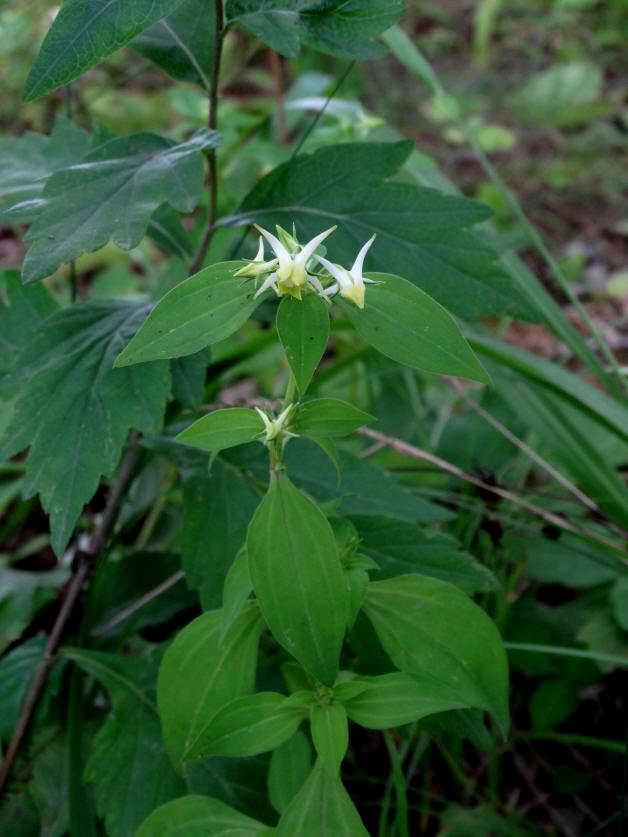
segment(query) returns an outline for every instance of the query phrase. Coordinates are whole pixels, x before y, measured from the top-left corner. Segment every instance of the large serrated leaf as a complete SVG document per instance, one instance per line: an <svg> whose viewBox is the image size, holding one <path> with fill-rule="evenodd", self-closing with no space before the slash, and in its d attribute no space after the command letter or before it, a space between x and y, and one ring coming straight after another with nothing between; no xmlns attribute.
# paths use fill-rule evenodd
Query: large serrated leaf
<svg viewBox="0 0 628 837"><path fill-rule="evenodd" d="M289 57L296 57L301 42L319 51L336 56L363 59L380 57L386 50L373 40L397 21L404 11L400 0L328 0L323 4L309 0L266 0L262 3L257 0L228 0L226 9L228 20L240 23L261 40L279 52Z"/></svg>
<svg viewBox="0 0 628 837"><path fill-rule="evenodd" d="M201 150L216 147L220 141L219 133L201 128L190 139L178 144L154 134L142 133L111 139L87 154L80 163L57 171L49 178L43 190L38 214L25 239L30 245L23 265L23 281L30 282L48 276L61 265L84 252L99 249L110 239L119 247L129 249L137 245L145 233L154 212L165 201L181 212L190 212L200 200L203 186L203 166Z"/></svg>
<svg viewBox="0 0 628 837"><path fill-rule="evenodd" d="M0 272L0 387L2 382L2 376L11 370L23 348L39 325L49 316L56 311L58 306L46 288L41 285L26 287L21 283L18 270L5 270Z"/></svg>
<svg viewBox="0 0 628 837"><path fill-rule="evenodd" d="M247 548L251 578L264 617L277 641L319 680L328 685L333 684L338 670L339 657L345 629L345 585L337 547L331 527L320 510L292 485L286 474L273 471L268 491L255 513L248 530Z"/></svg>
<svg viewBox="0 0 628 837"><path fill-rule="evenodd" d="M113 360L145 315L146 306L122 302L91 302L78 304L56 312L45 321L26 346L6 383L20 386L20 394L11 422L0 444L0 458L11 456L30 445L26 466L25 497L39 492L43 508L50 516L52 547L58 554L64 549L83 506L96 491L101 476L113 474L129 430L133 428L148 434L157 432L161 425L170 382L167 363L157 363L139 370L112 370Z"/></svg>
<svg viewBox="0 0 628 837"><path fill-rule="evenodd" d="M406 160L414 145L408 140L394 143L348 143L326 147L280 165L263 178L246 197L235 215L224 219L223 224L238 225L255 221L268 228L277 223L289 230L294 222L299 240L308 240L325 228L337 224L339 229L326 241L329 258L348 267L352 264L361 245L376 232L377 238L367 257L367 266L378 271L400 275L419 287L451 311L467 320L472 320L478 315L527 314L528 310L513 282L494 261L494 252L471 233L470 226L490 217L491 211L480 203L408 183L387 181Z"/></svg>
<svg viewBox="0 0 628 837"><path fill-rule="evenodd" d="M182 0L105 0L65 0L44 41L27 79L23 93L23 101L30 101L57 87L70 81L105 57L123 46L135 36L158 20L176 9Z"/></svg>
<svg viewBox="0 0 628 837"><path fill-rule="evenodd" d="M210 3L205 0L183 0L175 11L157 22L137 36L128 44L131 48L156 64L175 79L182 81L196 82L209 91L213 56L215 25L215 14L214 3Z"/></svg>
<svg viewBox="0 0 628 837"><path fill-rule="evenodd" d="M243 814L219 800L199 795L188 795L165 804L155 810L145 821L136 833L135 837L254 837L267 829L267 826Z"/></svg>
<svg viewBox="0 0 628 837"><path fill-rule="evenodd" d="M508 664L501 638L495 624L469 597L448 583L424 576L406 575L370 584L363 608L372 623L385 650L393 662L402 671L425 681L433 680L438 686L440 695L469 706L490 710L505 735L508 724Z"/></svg>
<svg viewBox="0 0 628 837"><path fill-rule="evenodd" d="M18 138L8 138L0 140L0 194L6 198L0 205L0 214L7 216L14 222L28 222L38 214L38 199L49 176L58 170L74 164L88 152L90 139L88 134L76 127L63 116L57 115L50 135L27 132Z"/></svg>
<svg viewBox="0 0 628 837"><path fill-rule="evenodd" d="M222 262L208 267L177 285L162 298L131 342L116 360L116 366L123 366L155 359L177 357L194 353L207 346L224 339L241 327L262 300L254 298L254 288L250 282L234 278L234 273L244 262Z"/></svg>
<svg viewBox="0 0 628 837"><path fill-rule="evenodd" d="M257 608L250 606L237 617L221 643L222 611L211 611L195 619L180 632L164 656L159 672L158 687L158 707L165 742L173 764L179 769L183 760L215 713L231 700L251 692L253 687L261 622Z"/></svg>

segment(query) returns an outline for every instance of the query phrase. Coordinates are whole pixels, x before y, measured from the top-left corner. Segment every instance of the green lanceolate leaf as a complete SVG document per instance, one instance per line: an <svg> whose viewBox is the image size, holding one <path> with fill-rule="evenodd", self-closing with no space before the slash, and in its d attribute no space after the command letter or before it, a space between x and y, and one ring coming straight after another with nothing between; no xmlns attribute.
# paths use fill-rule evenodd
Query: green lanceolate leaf
<svg viewBox="0 0 628 837"><path fill-rule="evenodd" d="M290 426L292 431L299 435L315 439L345 436L362 426L374 422L375 418L346 402L336 399L326 398L309 401L299 405L296 415Z"/></svg>
<svg viewBox="0 0 628 837"><path fill-rule="evenodd" d="M399 363L419 369L446 375L454 375L490 384L489 377L477 359L452 318L442 306L414 285L400 277L387 274L372 273L368 276L383 283L367 287L364 309L360 310L350 302L338 298L338 303L363 339L383 354Z"/></svg>
<svg viewBox="0 0 628 837"><path fill-rule="evenodd" d="M316 295L311 294L306 296L300 301L288 296L283 299L278 309L276 317L276 325L280 341L284 349L288 363L296 381L300 395L305 393L326 346L329 333L329 315L326 304Z"/></svg>
<svg viewBox="0 0 628 837"><path fill-rule="evenodd" d="M332 703L324 705L318 704L312 707L310 714L310 723L312 739L319 757L331 772L338 773L348 746L348 727L347 714L344 706L340 703Z"/></svg>
<svg viewBox="0 0 628 837"><path fill-rule="evenodd" d="M307 737L300 729L293 736L273 751L268 770L268 792L270 801L276 811L281 814L285 810L306 780L311 770L312 764L312 753L311 746Z"/></svg>
<svg viewBox="0 0 628 837"><path fill-rule="evenodd" d="M387 654L399 670L425 681L434 681L440 690L440 695L469 706L490 710L505 735L508 724L508 674L507 659L499 632L488 616L465 594L446 582L420 575L408 575L370 584L363 608L372 623Z"/></svg>
<svg viewBox="0 0 628 837"><path fill-rule="evenodd" d="M376 232L377 238L367 257L367 268L388 273L392 270L419 287L448 309L464 319L471 321L479 314L490 316L505 313L527 316L529 309L513 282L494 261L493 251L475 237L469 227L490 217L490 209L477 202L408 183L386 181L404 164L414 146L410 140L394 143L347 143L326 147L280 165L263 178L246 197L235 215L224 219L224 224L239 225L254 221L269 229L275 224L291 229L294 222L299 240L306 241L332 224L339 227L326 242L330 259L347 267L352 265L360 246ZM368 285L366 292L366 302L373 288Z"/></svg>
<svg viewBox="0 0 628 837"><path fill-rule="evenodd" d="M48 180L42 193L40 210L25 239L30 245L24 261L22 281L29 282L49 276L61 265L84 252L99 249L110 239L119 247L129 249L137 245L146 231L154 211L166 201L180 212L189 212L197 205L202 193L203 165L200 151L218 146L221 137L216 132L202 129L180 145L154 134L144 133L115 138L99 146L85 156L79 164L55 172Z"/></svg>
<svg viewBox="0 0 628 837"><path fill-rule="evenodd" d="M397 21L403 12L403 4L398 0L330 0L322 4L306 0L267 0L261 5L258 0L228 0L226 8L228 20L240 23L258 38L277 51L289 57L297 57L301 42L314 49L331 55L361 59L375 58L384 54L385 50L373 40Z"/></svg>
<svg viewBox="0 0 628 837"><path fill-rule="evenodd" d="M257 821L216 799L198 795L188 795L165 804L153 811L136 832L135 837L255 837L267 829L266 825Z"/></svg>
<svg viewBox="0 0 628 837"><path fill-rule="evenodd" d="M431 714L451 709L461 708L465 706L464 700L452 697L449 684L442 690L438 680L418 679L402 672L360 678L338 685L334 691L335 699L343 702L349 719L364 727L372 729L384 729L409 723ZM348 688L354 689L357 684L365 687L358 695L352 695ZM350 696L344 701L345 691Z"/></svg>
<svg viewBox="0 0 628 837"><path fill-rule="evenodd" d="M116 366L124 366L149 360L177 357L194 353L207 346L224 339L239 329L253 312L263 298L254 299L254 289L249 281L236 279L233 274L245 262L222 262L208 267L176 286L163 297L130 343L116 360Z"/></svg>
<svg viewBox="0 0 628 837"><path fill-rule="evenodd" d="M216 410L198 420L176 437L176 440L210 452L218 451L252 441L260 436L264 429L264 423L256 411L252 409L236 407Z"/></svg>
<svg viewBox="0 0 628 837"><path fill-rule="evenodd" d="M10 456L29 446L24 492L27 497L39 492L43 508L50 516L52 547L58 554L64 549L83 506L95 493L101 476L113 474L129 430L133 428L150 435L160 429L170 385L167 364L154 364L142 370L112 370L113 360L145 315L145 306L121 302L90 302L75 305L55 313L45 321L26 346L7 382L21 385L21 393L11 422L0 445L0 459Z"/></svg>
<svg viewBox="0 0 628 837"><path fill-rule="evenodd" d="M272 471L268 491L258 508L249 527L247 545L251 578L264 618L277 641L319 680L328 685L333 684L338 670L339 656L345 629L345 587L337 547L331 527L320 510L292 485L286 474Z"/></svg>
<svg viewBox="0 0 628 837"><path fill-rule="evenodd" d="M264 692L253 695L244 696L229 703L216 713L208 725L199 735L195 744L185 756L186 760L214 755L231 756L252 756L274 749L292 737L307 714L307 708L291 705L289 700L283 695L271 692Z"/></svg>
<svg viewBox="0 0 628 837"><path fill-rule="evenodd" d="M257 648L261 624L257 609L251 606L239 615L221 643L220 636L222 621L222 611L208 612L197 618L180 632L164 656L159 672L158 687L158 708L165 742L175 768L180 769L181 763L213 716L228 702L252 691L257 657Z"/></svg>
<svg viewBox="0 0 628 837"><path fill-rule="evenodd" d="M356 810L339 777L319 759L312 770L307 780L282 815L275 833L275 837L322 837L322 835L334 835L334 837L369 837Z"/></svg>
<svg viewBox="0 0 628 837"><path fill-rule="evenodd" d="M223 618L221 632L221 640L229 629L240 612L253 590L253 587L248 566L248 557L245 546L238 553L226 575L223 590L223 606L222 610Z"/></svg>
<svg viewBox="0 0 628 837"><path fill-rule="evenodd" d="M176 9L182 0L135 0L131 3L126 0L64 0L62 6L45 38L40 51L27 78L23 94L23 101L30 101L72 80L106 56L122 47L135 36L158 20Z"/></svg>
<svg viewBox="0 0 628 837"><path fill-rule="evenodd" d="M215 4L197 0L183 0L173 13L163 18L134 38L128 46L156 64L176 80L200 83L209 92L215 33Z"/></svg>
<svg viewBox="0 0 628 837"><path fill-rule="evenodd" d="M6 199L0 204L0 214L15 222L29 222L37 215L39 206L38 199L49 176L56 171L76 163L88 152L90 139L88 134L72 125L65 117L57 115L50 135L27 132L18 138L8 138L0 140L0 195Z"/></svg>

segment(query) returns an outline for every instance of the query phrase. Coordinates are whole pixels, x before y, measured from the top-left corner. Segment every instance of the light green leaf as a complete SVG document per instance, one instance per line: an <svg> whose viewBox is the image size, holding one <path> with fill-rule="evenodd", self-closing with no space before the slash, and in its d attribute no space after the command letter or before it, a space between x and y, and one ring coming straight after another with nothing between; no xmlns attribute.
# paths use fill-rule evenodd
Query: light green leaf
<svg viewBox="0 0 628 837"><path fill-rule="evenodd" d="M387 357L405 365L441 374L460 376L485 383L490 383L490 379L476 358L452 318L442 306L418 288L400 277L381 273L371 273L367 275L383 284L367 287L364 310L359 309L351 303L341 299L337 300L346 315L363 339Z"/></svg>
<svg viewBox="0 0 628 837"><path fill-rule="evenodd" d="M384 729L409 723L434 713L466 706L463 699L453 698L450 686L446 684L443 690L439 681L415 678L402 672L359 678L337 686L334 691L335 698L344 703L347 714L350 719L364 727L372 729ZM365 687L355 696L348 690L355 687L356 683ZM349 698L344 700L345 689Z"/></svg>
<svg viewBox="0 0 628 837"><path fill-rule="evenodd" d="M196 618L180 632L164 656L159 672L158 687L158 707L165 742L175 768L180 769L181 763L215 713L231 700L251 692L253 688L261 621L257 609L251 606L240 614L220 644L220 632L222 621L222 611L213 611Z"/></svg>
<svg viewBox="0 0 628 837"><path fill-rule="evenodd" d="M258 508L249 527L247 542L250 573L263 616L277 641L318 679L330 686L335 680L345 628L345 587L337 546L330 525L320 510L292 485L286 474L272 471L268 491Z"/></svg>
<svg viewBox="0 0 628 837"><path fill-rule="evenodd" d="M23 101L30 101L72 80L106 56L122 47L135 36L158 20L176 9L182 0L135 0L131 3L121 0L64 0L62 6L45 38L39 53L28 76L23 93Z"/></svg>
<svg viewBox="0 0 628 837"><path fill-rule="evenodd" d="M328 837L368 837L368 834L351 800L338 776L326 767L323 761L319 759L312 770L309 777L282 815L274 837Z"/></svg>
<svg viewBox="0 0 628 837"><path fill-rule="evenodd" d="M268 773L268 791L270 802L281 815L305 782L310 772L312 765L312 752L308 738L300 729L293 736L272 752Z"/></svg>
<svg viewBox="0 0 628 837"><path fill-rule="evenodd" d="M190 795L169 802L156 809L144 822L136 833L135 837L255 837L267 829L267 826L243 814L220 801L206 796Z"/></svg>
<svg viewBox="0 0 628 837"><path fill-rule="evenodd" d="M215 4L197 0L182 0L175 11L157 22L130 41L129 47L152 61L177 80L195 82L209 90L213 55L215 30Z"/></svg>
<svg viewBox="0 0 628 837"><path fill-rule="evenodd" d="M264 431L264 423L256 411L252 409L235 407L215 410L195 422L184 431L178 434L176 440L210 452L218 451L252 441Z"/></svg>
<svg viewBox="0 0 628 837"><path fill-rule="evenodd" d="M287 295L279 305L276 317L276 325L280 341L284 349L288 363L293 374L300 394L304 394L326 347L329 333L329 315L326 304L316 295L310 294L299 301Z"/></svg>
<svg viewBox="0 0 628 837"><path fill-rule="evenodd" d="M182 282L166 294L155 307L142 327L115 362L117 367L156 359L177 357L194 353L211 344L223 340L241 327L264 298L254 299L254 288L249 281L236 279L233 274L245 262L223 262L208 267Z"/></svg>
<svg viewBox="0 0 628 837"><path fill-rule="evenodd" d="M22 387L11 423L0 445L0 459L4 459L30 446L26 467L25 497L39 492L43 508L50 515L51 544L57 555L64 549L84 505L96 491L101 475L110 476L117 466L122 448L131 427L149 435L159 430L170 386L167 364L157 363L139 370L112 370L113 360L145 315L145 307L123 302L92 302L77 304L59 311L48 318L27 345L8 381Z"/></svg>
<svg viewBox="0 0 628 837"><path fill-rule="evenodd" d="M206 609L218 607L221 602L224 582L236 550L246 539L247 527L259 502L259 497L236 471L217 460L208 475L206 467L193 472L183 483L184 506L181 539L181 560L188 585L199 590L202 602ZM238 615L232 609L224 614L225 620Z"/></svg>
<svg viewBox="0 0 628 837"><path fill-rule="evenodd" d="M263 692L256 694L236 698L217 712L206 727L202 730L193 746L185 756L186 761L195 758L204 758L211 755L234 756L252 756L274 749L292 737L307 714L307 708L293 706L286 702L285 696L274 692Z"/></svg>
<svg viewBox="0 0 628 837"><path fill-rule="evenodd" d="M331 703L325 705L317 704L312 707L310 714L310 721L312 740L319 757L330 771L337 774L348 747L348 728L347 713L342 703Z"/></svg>
<svg viewBox="0 0 628 837"><path fill-rule="evenodd" d="M104 246L110 238L119 247L129 249L137 245L145 233L154 211L166 201L180 212L189 212L197 205L202 193L203 167L201 150L218 146L221 137L214 131L201 129L180 145L150 132L115 138L99 146L84 157L79 164L57 171L48 179L42 194L40 212L24 239L31 244L24 260L23 281L29 282L49 276L61 265L86 251L94 251Z"/></svg>
<svg viewBox="0 0 628 837"><path fill-rule="evenodd" d="M49 176L56 171L74 164L88 152L90 139L89 135L76 127L63 116L57 115L50 135L27 132L18 138L11 137L0 140L0 195L5 196L5 200L0 204L0 213L14 222L27 222L37 215L39 207L38 199Z"/></svg>
<svg viewBox="0 0 628 837"><path fill-rule="evenodd" d="M404 163L414 148L412 140L393 143L344 143L323 148L280 165L263 178L246 197L235 215L222 219L225 225L243 225L254 221L269 229L275 223L291 230L294 222L299 240L306 241L335 223L339 227L326 242L330 260L348 267L352 265L360 246L376 232L377 237L367 256L367 269L398 274L418 286L450 311L471 322L478 315L494 316L504 313L527 316L529 309L513 282L494 261L493 251L475 237L469 227L490 217L491 211L480 203L409 183L388 180ZM367 303L373 288L368 286L366 294Z"/></svg>
<svg viewBox="0 0 628 837"><path fill-rule="evenodd" d="M491 711L505 736L508 725L508 665L501 638L493 622L476 604L456 587L436 579L417 575L407 575L370 584L363 608L372 623L385 650L393 662L401 671L424 680L434 680L441 690L440 694L464 705Z"/></svg>
<svg viewBox="0 0 628 837"><path fill-rule="evenodd" d="M259 39L283 55L294 57L298 56L300 42L318 51L340 57L363 59L379 57L386 52L374 39L397 21L404 11L400 0L328 0L324 4L314 3L310 0L267 0L261 5L258 0L228 0L226 10L228 21L240 23Z"/></svg>
<svg viewBox="0 0 628 837"><path fill-rule="evenodd" d="M375 418L350 404L341 400L329 398L321 398L299 404L295 417L290 426L292 431L300 435L316 439L320 437L339 437L347 435L362 426L374 422Z"/></svg>
<svg viewBox="0 0 628 837"><path fill-rule="evenodd" d="M352 629L362 606L367 590L369 582L369 577L367 573L363 568L344 568L347 593L347 626L348 630Z"/></svg>
<svg viewBox="0 0 628 837"><path fill-rule="evenodd" d="M244 546L237 554L225 578L223 590L223 606L222 610L223 618L221 633L221 641L253 591L253 587L248 566L248 555Z"/></svg>

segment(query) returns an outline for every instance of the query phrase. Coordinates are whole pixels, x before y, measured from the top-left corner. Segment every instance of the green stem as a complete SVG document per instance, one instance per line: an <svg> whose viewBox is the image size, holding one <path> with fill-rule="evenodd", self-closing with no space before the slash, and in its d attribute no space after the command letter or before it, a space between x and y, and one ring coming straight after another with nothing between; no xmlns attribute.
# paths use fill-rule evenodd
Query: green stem
<svg viewBox="0 0 628 837"><path fill-rule="evenodd" d="M618 753L623 755L626 750L625 742L568 733L550 732L532 732L530 733L520 733L513 736L512 741L525 741L546 740L559 742L567 744L578 745L601 749L611 752Z"/></svg>
<svg viewBox="0 0 628 837"><path fill-rule="evenodd" d="M390 757L393 781L395 789L396 801L396 817L398 832L401 837L410 837L408 821L408 806L405 777L403 773L400 755L395 745L391 734L388 730L384 730L383 733L384 740Z"/></svg>
<svg viewBox="0 0 628 837"><path fill-rule="evenodd" d="M210 149L207 153L209 176L209 198L207 215L200 243L190 265L188 275L194 275L201 267L214 232L217 212L217 172L216 149ZM218 84L224 34L224 23L223 0L215 0L215 34L209 96L208 121L208 128L216 131L217 123Z"/></svg>
<svg viewBox="0 0 628 837"><path fill-rule="evenodd" d="M296 380L292 372L290 372L288 380L284 397L282 409L284 409L291 404L294 400L296 393Z"/></svg>

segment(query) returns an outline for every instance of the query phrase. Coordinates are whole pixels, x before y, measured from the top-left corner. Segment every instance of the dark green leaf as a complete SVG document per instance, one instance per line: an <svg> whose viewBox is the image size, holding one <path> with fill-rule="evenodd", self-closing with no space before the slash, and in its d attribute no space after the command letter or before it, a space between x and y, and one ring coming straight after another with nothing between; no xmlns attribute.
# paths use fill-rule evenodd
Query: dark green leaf
<svg viewBox="0 0 628 837"><path fill-rule="evenodd" d="M254 820L218 800L196 795L190 795L169 802L154 811L141 826L134 837L255 837L268 827L264 824Z"/></svg>
<svg viewBox="0 0 628 837"><path fill-rule="evenodd" d="M237 214L225 219L226 224L239 225L255 221L268 228L277 223L289 230L295 222L298 239L307 241L326 227L338 224L338 229L326 242L330 260L351 266L360 247L375 232L378 237L366 258L372 269L402 276L426 292L449 310L467 320L472 320L479 314L490 316L506 313L527 315L527 308L513 282L493 261L493 252L467 229L490 216L488 208L474 201L407 183L385 181L403 164L414 147L410 140L396 143L348 143L327 147L280 165L263 178L245 198ZM367 300L372 287L367 287Z"/></svg>
<svg viewBox="0 0 628 837"><path fill-rule="evenodd" d="M329 835L335 837L369 837L351 800L338 776L326 767L324 762L319 760L312 770L309 777L282 815L275 833L275 837L320 837Z"/></svg>
<svg viewBox="0 0 628 837"><path fill-rule="evenodd" d="M0 716L0 739L8 742L12 734L20 712L22 704L32 680L36 668L42 657L45 643L45 639L41 637L33 637L13 649L0 660L0 698L2 709Z"/></svg>
<svg viewBox="0 0 628 837"><path fill-rule="evenodd" d="M492 712L504 735L508 725L508 669L506 656L499 632L489 617L462 592L448 583L424 576L409 575L370 584L363 610L371 621L384 648L393 662L401 671L424 680L437 681L441 696Z"/></svg>
<svg viewBox="0 0 628 837"><path fill-rule="evenodd" d="M116 361L117 367L150 360L177 357L194 353L207 346L224 339L239 329L251 315L262 299L254 299L254 289L250 281L236 279L233 274L238 268L244 266L244 262L224 262L208 267L176 286L163 297L151 313L145 323Z"/></svg>
<svg viewBox="0 0 628 837"><path fill-rule="evenodd" d="M189 261L193 254L190 236L183 226L179 215L169 203L164 203L156 209L150 220L146 234L166 252L177 257L185 262Z"/></svg>
<svg viewBox="0 0 628 837"><path fill-rule="evenodd" d="M334 691L335 698L344 703L349 718L362 726L372 729L384 729L409 723L434 713L465 706L464 698L456 699L452 695L450 686L446 685L443 690L437 680L417 679L401 672L361 678L337 686ZM366 687L356 695L344 700L344 693L347 687L354 687L357 683Z"/></svg>
<svg viewBox="0 0 628 837"><path fill-rule="evenodd" d="M245 541L248 525L259 501L258 497L238 474L218 461L214 465L210 474L202 471L196 472L183 482L184 511L181 540L181 558L188 585L199 590L203 604L207 608L220 606L224 579L238 548Z"/></svg>
<svg viewBox="0 0 628 837"><path fill-rule="evenodd" d="M209 360L209 352L203 349L195 354L171 360L170 366L172 377L172 389L174 397L184 406L195 410L202 403L207 367Z"/></svg>
<svg viewBox="0 0 628 837"><path fill-rule="evenodd" d="M184 793L186 789L184 782L175 773L168 758L161 734L159 720L154 710L128 695L108 717L94 739L85 773L86 781L95 783L95 792L98 814L105 819L108 837L133 837L138 827L154 808Z"/></svg>
<svg viewBox="0 0 628 837"><path fill-rule="evenodd" d="M358 528L361 539L360 549L377 561L380 571L379 579L414 572L444 580L459 587L467 593L488 592L497 588L499 582L491 571L472 556L460 550L458 542L452 536L441 533L426 532L415 525L383 516L353 516L353 520Z"/></svg>
<svg viewBox="0 0 628 837"><path fill-rule="evenodd" d="M28 76L23 93L23 101L30 101L59 86L72 80L106 56L122 47L135 36L158 20L176 9L182 0L134 0L131 4L125 0L110 0L104 3L100 0L64 0L63 4L43 42L42 46Z"/></svg>
<svg viewBox="0 0 628 837"><path fill-rule="evenodd" d="M274 751L271 757L268 774L268 791L270 800L274 808L281 814L286 808L307 779L312 766L312 752L308 738L302 731L298 730L293 736Z"/></svg>
<svg viewBox="0 0 628 837"><path fill-rule="evenodd" d="M247 545L251 578L264 617L277 641L319 680L328 685L334 682L338 669L339 656L345 629L345 586L335 538L327 520L319 509L292 485L286 474L272 471L268 492L257 509L249 527Z"/></svg>
<svg viewBox="0 0 628 837"><path fill-rule="evenodd" d="M211 452L217 451L249 442L260 436L264 430L264 423L256 411L252 409L235 407L215 410L199 419L176 437L177 441Z"/></svg>
<svg viewBox="0 0 628 837"><path fill-rule="evenodd" d="M129 45L134 50L155 63L176 80L196 82L209 91L214 44L215 18L214 4L201 0L183 0L175 11L151 26L133 39Z"/></svg>
<svg viewBox="0 0 628 837"><path fill-rule="evenodd" d="M222 619L222 611L212 611L197 618L180 632L164 656L160 669L158 684L158 706L165 743L175 768L179 768L186 754L193 747L202 731L217 711L230 701L252 691L257 657L257 648L261 624L257 609L251 606L240 614L220 644L220 634Z"/></svg>
<svg viewBox="0 0 628 837"><path fill-rule="evenodd" d="M0 204L0 213L8 217L14 222L27 222L37 215L39 208L39 197L49 176L58 170L72 165L83 158L89 148L89 135L77 128L63 116L57 115L50 136L28 132L17 138L8 138L0 140L0 195L5 196L4 202Z"/></svg>
<svg viewBox="0 0 628 837"><path fill-rule="evenodd" d="M43 508L50 514L52 547L58 554L63 550L84 505L96 491L101 476L113 474L129 431L132 427L149 435L160 428L170 384L167 364L155 364L140 370L115 370L111 368L115 357L145 315L145 307L123 302L91 302L78 304L62 310L49 317L27 345L9 381L21 384L21 393L11 422L0 447L0 459L10 456L29 446L24 493L27 497L39 492Z"/></svg>
<svg viewBox="0 0 628 837"><path fill-rule="evenodd" d="M221 631L221 640L229 629L240 612L245 603L253 591L253 587L248 566L248 555L244 546L236 556L225 578L223 590L223 619Z"/></svg>
<svg viewBox="0 0 628 837"><path fill-rule="evenodd" d="M200 151L218 146L220 139L218 132L201 129L180 145L148 132L113 139L99 146L84 157L80 164L56 172L48 179L42 194L40 212L24 239L31 244L24 260L23 281L30 282L51 275L58 267L84 252L102 248L110 238L117 246L128 249L137 245L145 233L155 209L166 201L180 212L191 212L202 195L203 165Z"/></svg>
<svg viewBox="0 0 628 837"><path fill-rule="evenodd" d="M265 786L269 759L267 754L245 758L215 756L200 763L187 778L189 791L218 799L252 817L264 821L274 820L273 810L268 801Z"/></svg>
<svg viewBox="0 0 628 837"><path fill-rule="evenodd" d="M38 611L57 597L59 588L67 581L69 569L60 567L54 570L30 572L7 566L0 555L0 654L4 653L7 647L20 637Z"/></svg>
<svg viewBox="0 0 628 837"><path fill-rule="evenodd" d="M351 303L339 298L337 302L363 339L383 354L400 363L419 369L442 374L458 376L490 384L490 379L478 361L453 320L444 308L418 288L400 277L382 273L369 273L369 277L382 283L367 287L364 309L360 309Z"/></svg>
<svg viewBox="0 0 628 837"><path fill-rule="evenodd" d="M307 708L291 705L284 695L272 692L263 692L235 699L218 711L199 735L194 745L186 755L184 759L204 758L211 755L238 756L251 756L274 749L292 737L307 714Z"/></svg>
<svg viewBox="0 0 628 837"><path fill-rule="evenodd" d="M288 363L296 381L300 395L304 394L326 347L329 331L329 315L326 304L316 295L312 294L306 296L300 301L288 296L283 299L278 309L276 317L276 325L280 341L284 349Z"/></svg>
<svg viewBox="0 0 628 837"><path fill-rule="evenodd" d="M540 682L532 694L528 707L534 730L550 730L568 718L579 704L578 694L572 682L562 679L548 679Z"/></svg>
<svg viewBox="0 0 628 837"><path fill-rule="evenodd" d="M291 423L290 428L296 434L312 438L324 437L339 437L347 435L363 425L371 423L375 421L374 417L362 411L348 403L337 399L322 398L306 402L299 405L294 419Z"/></svg>
<svg viewBox="0 0 628 837"><path fill-rule="evenodd" d="M622 630L628 631L628 579L620 577L614 585L611 592L610 597L613 611L613 615L617 623Z"/></svg>
<svg viewBox="0 0 628 837"><path fill-rule="evenodd" d="M14 365L22 349L39 325L50 315L56 311L58 307L47 289L42 286L25 287L21 284L19 270L2 270L0 274L0 380Z"/></svg>
<svg viewBox="0 0 628 837"><path fill-rule="evenodd" d="M297 57L300 42L319 51L336 56L363 59L380 57L386 50L372 40L397 21L404 11L400 0L327 0L322 4L313 0L267 0L261 5L258 0L227 0L227 14L229 21L237 21L270 47L289 57Z"/></svg>
<svg viewBox="0 0 628 837"><path fill-rule="evenodd" d="M348 746L348 727L347 714L344 706L340 703L335 702L327 704L317 704L312 707L310 714L311 735L318 756L332 773L338 773Z"/></svg>

